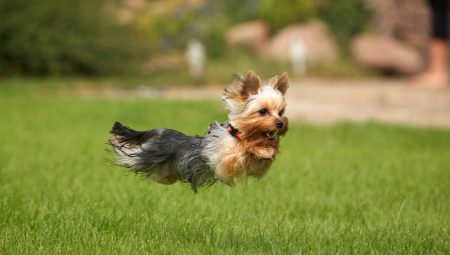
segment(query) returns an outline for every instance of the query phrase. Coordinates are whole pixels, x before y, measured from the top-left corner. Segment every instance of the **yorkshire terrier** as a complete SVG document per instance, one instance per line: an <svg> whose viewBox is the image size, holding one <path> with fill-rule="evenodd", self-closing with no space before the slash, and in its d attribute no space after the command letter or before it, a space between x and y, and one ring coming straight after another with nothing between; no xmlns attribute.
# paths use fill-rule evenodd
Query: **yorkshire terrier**
<svg viewBox="0 0 450 255"><path fill-rule="evenodd" d="M239 75L232 75L231 84L224 90L223 100L229 111L228 121L223 124L211 124L205 136L189 136L173 129L159 128L146 131L136 131L116 122L111 131L112 136L109 141L117 160L117 164L162 184L172 184L178 181L189 182L195 193L199 187L212 185L217 181L233 186L235 177L242 176L249 176L260 178L265 175L278 154L280 136L284 135L288 128L288 119L284 115L286 104L284 96L288 88L288 77L287 73L271 78L267 84L261 84L260 78L252 71L248 71L245 78Z"/></svg>

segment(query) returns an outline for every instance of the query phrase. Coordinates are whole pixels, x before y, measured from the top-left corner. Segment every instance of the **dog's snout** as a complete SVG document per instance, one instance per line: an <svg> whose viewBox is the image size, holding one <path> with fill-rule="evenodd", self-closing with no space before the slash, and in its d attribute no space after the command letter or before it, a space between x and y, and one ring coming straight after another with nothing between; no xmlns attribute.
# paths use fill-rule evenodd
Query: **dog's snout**
<svg viewBox="0 0 450 255"><path fill-rule="evenodd" d="M284 124L282 121L278 120L277 119L276 126L276 127L280 129L283 128Z"/></svg>

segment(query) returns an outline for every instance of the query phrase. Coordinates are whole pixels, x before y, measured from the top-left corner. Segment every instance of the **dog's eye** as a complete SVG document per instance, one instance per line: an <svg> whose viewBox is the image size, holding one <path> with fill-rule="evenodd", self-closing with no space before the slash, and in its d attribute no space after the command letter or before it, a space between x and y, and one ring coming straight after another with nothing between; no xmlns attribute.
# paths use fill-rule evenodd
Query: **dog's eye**
<svg viewBox="0 0 450 255"><path fill-rule="evenodd" d="M269 111L265 108L259 110L260 115L266 115L268 112Z"/></svg>
<svg viewBox="0 0 450 255"><path fill-rule="evenodd" d="M285 111L285 109L282 109L279 113L280 116L284 116L283 115Z"/></svg>

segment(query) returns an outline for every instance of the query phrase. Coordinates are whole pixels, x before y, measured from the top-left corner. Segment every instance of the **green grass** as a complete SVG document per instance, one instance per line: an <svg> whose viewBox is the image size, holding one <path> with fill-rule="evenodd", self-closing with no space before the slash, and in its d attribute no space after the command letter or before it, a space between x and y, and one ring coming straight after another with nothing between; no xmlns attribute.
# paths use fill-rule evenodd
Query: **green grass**
<svg viewBox="0 0 450 255"><path fill-rule="evenodd" d="M325 127L293 124L282 143L282 153L267 176L261 180L242 180L234 189L219 183L194 195L187 184L165 186L146 181L108 163L105 142L113 121L118 120L138 129L144 129L165 126L179 129L189 134L202 134L212 120L223 120L226 114L219 102L179 102L135 100L97 100L47 95L26 95L26 89L6 86L0 90L0 254L197 254L298 254L302 253L325 254L449 254L450 196L450 131L386 126L373 123L361 125L341 124Z"/></svg>

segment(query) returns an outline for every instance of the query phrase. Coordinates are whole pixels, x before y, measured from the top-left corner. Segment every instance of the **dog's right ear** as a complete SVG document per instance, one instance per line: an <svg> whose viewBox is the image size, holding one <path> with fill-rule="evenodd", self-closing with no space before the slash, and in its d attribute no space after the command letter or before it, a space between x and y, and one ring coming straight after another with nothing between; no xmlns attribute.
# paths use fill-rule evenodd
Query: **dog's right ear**
<svg viewBox="0 0 450 255"><path fill-rule="evenodd" d="M248 70L247 75L243 83L244 83L243 86L241 93L245 96L249 96L251 94L257 94L258 91L260 87L261 82L260 78L254 71L250 70Z"/></svg>
<svg viewBox="0 0 450 255"><path fill-rule="evenodd" d="M238 112L243 109L248 98L252 94L257 94L260 87L261 82L259 77L256 73L249 69L245 78L243 76L236 74L233 75L231 79L230 85L225 89L223 99L228 107L232 112Z"/></svg>
<svg viewBox="0 0 450 255"><path fill-rule="evenodd" d="M230 85L225 89L224 94L227 98L235 98L247 99L250 94L256 94L260 87L260 79L258 75L252 70L248 70L247 74L245 78L243 76L236 74L233 75L231 79Z"/></svg>

